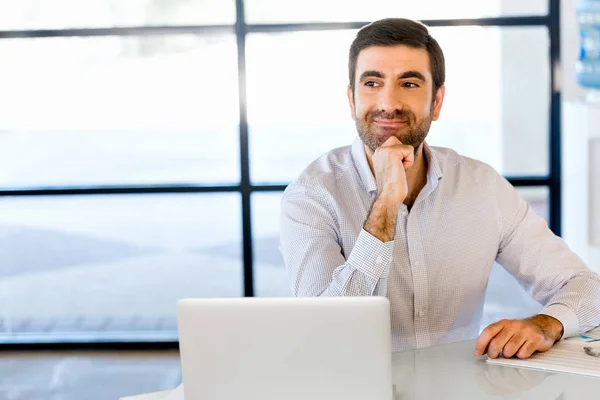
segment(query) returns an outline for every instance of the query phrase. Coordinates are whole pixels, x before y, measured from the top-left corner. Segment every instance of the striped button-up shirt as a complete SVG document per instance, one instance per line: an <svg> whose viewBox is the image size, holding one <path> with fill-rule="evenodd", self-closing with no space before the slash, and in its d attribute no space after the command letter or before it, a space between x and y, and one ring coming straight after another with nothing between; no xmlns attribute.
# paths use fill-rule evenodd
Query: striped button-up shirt
<svg viewBox="0 0 600 400"><path fill-rule="evenodd" d="M424 153L428 162L427 181L410 210L404 205L400 207L394 240L383 243L362 228L376 194L376 182L369 167L362 142L357 138L353 145L335 149L316 160L286 189L282 199L280 248L283 255L292 289L295 296L387 296L391 303L393 350L397 351L475 338L479 333L485 293L492 266L495 260L518 280L544 308L541 312L559 320L564 326L564 338L579 334L600 324L600 278L586 267L561 239L552 233L544 220L533 212L529 205L506 180L487 164L462 156L452 150L424 145Z"/></svg>

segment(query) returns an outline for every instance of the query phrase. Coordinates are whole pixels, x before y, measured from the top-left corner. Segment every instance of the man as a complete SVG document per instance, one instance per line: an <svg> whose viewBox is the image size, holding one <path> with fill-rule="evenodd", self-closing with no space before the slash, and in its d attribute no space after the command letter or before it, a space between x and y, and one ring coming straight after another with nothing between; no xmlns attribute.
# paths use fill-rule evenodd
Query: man
<svg viewBox="0 0 600 400"><path fill-rule="evenodd" d="M384 19L360 29L350 48L348 98L359 136L353 145L333 150L312 163L286 190L282 200L281 247L295 296L387 296L391 301L393 351L475 338L478 334L487 282L493 263L497 261L524 285L544 307L540 314L523 320L501 320L484 329L475 345L475 355L528 358L534 351L546 351L559 339L579 334L600 324L600 278L585 266L530 208L511 185L488 165L459 155L450 149L431 147L425 141L431 122L439 118L445 94L444 53L423 24L405 19Z"/></svg>

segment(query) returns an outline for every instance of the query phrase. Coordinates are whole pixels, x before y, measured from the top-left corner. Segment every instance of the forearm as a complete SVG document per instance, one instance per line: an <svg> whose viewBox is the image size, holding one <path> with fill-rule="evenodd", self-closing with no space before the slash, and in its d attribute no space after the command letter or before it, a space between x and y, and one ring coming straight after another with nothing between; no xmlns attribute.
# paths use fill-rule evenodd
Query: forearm
<svg viewBox="0 0 600 400"><path fill-rule="evenodd" d="M362 296L385 295L387 291L387 279L389 272L394 244L392 241L384 243L363 229L359 235L346 261L340 253L339 245L332 243L323 249L323 240L308 240L297 245L298 251L293 248L283 252L290 278L293 280L292 287L295 296Z"/></svg>
<svg viewBox="0 0 600 400"><path fill-rule="evenodd" d="M331 283L321 295L328 296L386 295L387 291L387 277L391 260L391 249L385 245L393 243L398 212L398 205L390 201L384 196L378 196L373 202L363 228L366 233L370 234L369 243L364 240L358 240L347 262L334 271Z"/></svg>
<svg viewBox="0 0 600 400"><path fill-rule="evenodd" d="M545 221L533 212L524 200L515 198L504 204L503 209L518 209L517 213L510 220L504 233L497 260L503 266L531 293L533 298L545 306L541 313L557 319L564 326L563 338L576 336L600 324L600 278L588 268L578 256L569 249L565 242L550 231ZM509 191L515 196L513 188Z"/></svg>
<svg viewBox="0 0 600 400"><path fill-rule="evenodd" d="M564 327L564 338L576 336L600 325L600 278L591 271L587 271L570 279L556 294L548 303L541 313L552 316L561 322Z"/></svg>
<svg viewBox="0 0 600 400"><path fill-rule="evenodd" d="M385 197L379 195L373 203L364 224L372 233L365 228L361 229L350 250L342 247L340 231L329 209L322 203L316 202L307 204L304 198L295 198L289 190L282 207L280 246L288 274L294 296L362 296L383 295L387 294L387 282L394 244L394 238L398 207L391 207Z"/></svg>
<svg viewBox="0 0 600 400"><path fill-rule="evenodd" d="M346 263L338 268L333 274L332 279L327 287L319 296L331 297L344 296L387 296L387 273L379 279L375 279L357 270Z"/></svg>
<svg viewBox="0 0 600 400"><path fill-rule="evenodd" d="M370 210L364 225L364 229L379 240L385 243L394 240L397 218L400 204L389 200L385 195L378 196L373 202Z"/></svg>

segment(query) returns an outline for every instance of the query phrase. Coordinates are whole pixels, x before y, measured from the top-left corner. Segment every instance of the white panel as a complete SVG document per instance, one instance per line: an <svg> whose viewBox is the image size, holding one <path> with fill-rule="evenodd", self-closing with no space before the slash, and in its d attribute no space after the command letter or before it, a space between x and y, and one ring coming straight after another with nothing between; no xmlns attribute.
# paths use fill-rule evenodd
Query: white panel
<svg viewBox="0 0 600 400"><path fill-rule="evenodd" d="M600 246L600 138L593 139L590 139L589 157L590 163L589 196L590 230L590 244L596 246Z"/></svg>

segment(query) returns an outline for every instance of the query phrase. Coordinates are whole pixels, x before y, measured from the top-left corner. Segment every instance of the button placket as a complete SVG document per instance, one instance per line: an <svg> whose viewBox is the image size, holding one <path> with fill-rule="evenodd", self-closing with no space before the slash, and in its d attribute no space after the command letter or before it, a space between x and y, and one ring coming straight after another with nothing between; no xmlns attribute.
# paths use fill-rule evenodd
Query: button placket
<svg viewBox="0 0 600 400"><path fill-rule="evenodd" d="M415 334L415 340L418 348L428 347L430 344L430 335L428 318L427 313L429 301L429 285L427 272L424 261L425 257L422 241L422 237L418 221L405 218L406 223L410 262L410 267L412 272L414 285L414 297L413 310Z"/></svg>

